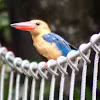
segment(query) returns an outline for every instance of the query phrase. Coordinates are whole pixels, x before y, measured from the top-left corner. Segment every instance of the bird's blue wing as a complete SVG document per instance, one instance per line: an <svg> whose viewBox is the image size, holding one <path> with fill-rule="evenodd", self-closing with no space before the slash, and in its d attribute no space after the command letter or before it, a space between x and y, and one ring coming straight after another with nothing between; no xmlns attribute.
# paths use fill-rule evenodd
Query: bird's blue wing
<svg viewBox="0 0 100 100"><path fill-rule="evenodd" d="M69 53L68 52L72 50L72 46L66 41L61 37L58 35L54 33L50 33L46 34L42 36L44 40L50 43L55 43L60 51L61 51L63 56L65 56ZM76 50L74 48L73 46L73 50Z"/></svg>

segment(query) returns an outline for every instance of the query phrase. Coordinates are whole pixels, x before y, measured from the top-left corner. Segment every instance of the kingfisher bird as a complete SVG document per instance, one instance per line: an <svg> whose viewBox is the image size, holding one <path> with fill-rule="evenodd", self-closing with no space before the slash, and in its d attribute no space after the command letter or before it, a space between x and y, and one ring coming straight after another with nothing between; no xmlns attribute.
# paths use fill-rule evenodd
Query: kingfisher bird
<svg viewBox="0 0 100 100"><path fill-rule="evenodd" d="M35 19L37 20L25 21L27 22L22 22L11 24L11 26L17 29L25 31L29 31L32 37L33 43L33 44L38 52L42 55L48 59L52 59L56 60L59 56L67 56L68 52L73 51L71 50L75 51L77 50L76 48L70 45L70 43L69 43L64 39L60 36L52 32L51 31L47 23L41 20L39 20Z"/></svg>

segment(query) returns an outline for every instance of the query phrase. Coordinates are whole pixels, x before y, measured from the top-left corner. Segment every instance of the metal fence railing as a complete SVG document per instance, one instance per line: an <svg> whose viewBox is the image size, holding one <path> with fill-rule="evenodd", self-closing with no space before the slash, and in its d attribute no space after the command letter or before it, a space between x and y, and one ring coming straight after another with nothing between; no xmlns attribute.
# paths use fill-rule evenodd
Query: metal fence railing
<svg viewBox="0 0 100 100"><path fill-rule="evenodd" d="M91 62L89 58L91 53L91 49L93 49L95 52L94 64L93 75L93 79L92 96L92 100L96 100L97 79L98 71L98 67L100 48L100 33L97 34L95 34L90 38L90 42L86 44L82 44L76 52L72 52L72 51L68 53L67 57L63 57L63 56L60 57L56 60L50 59L52 60L48 60L47 65L47 70L43 70L45 69L45 62L41 62L39 63L33 62L31 63L27 60L23 60L19 57L15 57L13 53L14 52L9 51L4 47L1 46L0 49L0 58L2 62L2 65L0 73L1 73L0 77L0 100L4 100L4 91L5 77L4 79L6 69L6 65L10 66L11 70L10 69L9 83L9 87L7 100L19 100L21 94L22 94L22 100L29 100L28 97L29 96L30 96L30 100L35 100L37 89L36 91L37 80L40 79L42 79L38 81L40 82L39 99L38 97L39 100L44 100L44 96L46 81L51 79L50 89L49 96L49 100L54 100L55 92L55 87L56 79L58 76L58 71L59 69L61 76L60 74L59 78L61 78L60 82L59 91L59 100L63 100L63 96L65 84L65 79L68 74L67 70L69 66L72 70L71 75L70 85L69 96L69 100L74 100L74 93L75 75L78 70L79 72L79 67L78 69L80 59L78 59L79 57L80 56L83 61L82 65L83 67L82 71L81 90L80 100L85 100L86 82L87 68L87 64ZM22 74L24 74L25 77L23 87L23 91L21 92L21 82L20 84ZM13 84L15 79L16 79L15 83L15 94L13 98ZM32 79L31 84L31 89L30 86L29 85L29 81L30 77ZM31 91L30 95L29 93L28 95L28 89L30 88ZM52 74L50 75L52 76L48 76L48 73ZM15 77L16 75L16 78Z"/></svg>

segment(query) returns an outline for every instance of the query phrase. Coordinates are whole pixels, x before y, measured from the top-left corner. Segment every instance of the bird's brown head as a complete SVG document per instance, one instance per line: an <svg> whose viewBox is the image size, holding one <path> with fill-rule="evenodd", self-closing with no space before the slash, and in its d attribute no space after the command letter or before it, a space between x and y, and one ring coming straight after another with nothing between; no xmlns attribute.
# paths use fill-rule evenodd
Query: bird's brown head
<svg viewBox="0 0 100 100"><path fill-rule="evenodd" d="M44 34L49 33L51 32L49 27L47 23L41 20L32 20L30 21L22 22L11 24L11 26L15 28L20 30L29 31L30 32L32 36L36 36L40 34Z"/></svg>

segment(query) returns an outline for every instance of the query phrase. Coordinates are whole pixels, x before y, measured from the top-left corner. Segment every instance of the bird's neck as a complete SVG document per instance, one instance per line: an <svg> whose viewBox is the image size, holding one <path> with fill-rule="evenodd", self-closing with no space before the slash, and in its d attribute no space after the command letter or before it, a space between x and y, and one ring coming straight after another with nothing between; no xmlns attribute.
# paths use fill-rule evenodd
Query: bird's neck
<svg viewBox="0 0 100 100"><path fill-rule="evenodd" d="M47 34L51 32L50 30L46 30L37 35L32 35L32 39L34 43L35 42L41 38L43 38L41 37L45 34Z"/></svg>
<svg viewBox="0 0 100 100"><path fill-rule="evenodd" d="M32 36L32 39L34 43L38 42L40 39L41 41L42 35L38 35L36 36Z"/></svg>

